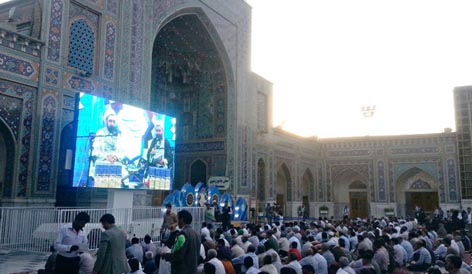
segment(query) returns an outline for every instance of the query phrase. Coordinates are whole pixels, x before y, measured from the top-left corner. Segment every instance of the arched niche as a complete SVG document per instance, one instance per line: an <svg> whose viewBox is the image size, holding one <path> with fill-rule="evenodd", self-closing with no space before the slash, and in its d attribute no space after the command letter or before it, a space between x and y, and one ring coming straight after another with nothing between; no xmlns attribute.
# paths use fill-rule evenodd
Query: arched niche
<svg viewBox="0 0 472 274"><path fill-rule="evenodd" d="M206 183L208 178L207 177L207 164L203 161L199 159L195 161L191 164L191 168L190 172L191 176L191 181L190 179L191 184L195 186L198 182L201 182Z"/></svg>
<svg viewBox="0 0 472 274"><path fill-rule="evenodd" d="M438 182L432 175L420 168L416 167L412 167L400 175L395 183L396 187L396 196L400 215L407 216L413 216L415 207L418 206L427 212L433 212L439 205L438 186Z"/></svg>
<svg viewBox="0 0 472 274"><path fill-rule="evenodd" d="M14 139L13 135L11 131L4 121L0 117L0 197L11 197L13 189L13 182L15 166L15 157L16 143Z"/></svg>
<svg viewBox="0 0 472 274"><path fill-rule="evenodd" d="M286 164L284 163L282 164L281 164L277 171L276 180L276 201L277 205L282 206L281 210L284 215L286 215L287 211L286 206L286 202L292 201L292 195L290 186L291 182L291 175L289 170Z"/></svg>
<svg viewBox="0 0 472 274"><path fill-rule="evenodd" d="M310 207L309 202L313 200L314 196L314 191L313 191L315 183L314 181L314 177L310 169L307 168L304 173L302 177L301 191L301 195L302 203L305 207L306 211L305 214L306 216L310 216L310 210L309 212Z"/></svg>
<svg viewBox="0 0 472 274"><path fill-rule="evenodd" d="M193 156L188 154L198 151L208 156L226 160L226 153L228 149L228 96L232 77L229 71L226 53L217 34L208 18L198 9L186 9L178 12L165 20L159 29L153 44L151 76L151 109L177 118L176 133L175 181L180 184L185 181L193 180L192 175L185 171L190 169L188 158ZM221 170L208 170L209 173L221 173ZM200 149L204 147L211 147L212 149ZM217 166L226 167L225 163Z"/></svg>
<svg viewBox="0 0 472 274"><path fill-rule="evenodd" d="M333 189L336 191L333 191L333 201L336 203L349 203L349 193L351 186L355 186L361 184L367 186L368 179L364 176L358 172L350 168L347 168L342 172L334 179L333 184ZM367 192L367 187L363 190Z"/></svg>
<svg viewBox="0 0 472 274"><path fill-rule="evenodd" d="M261 158L260 158L257 163L257 194L256 196L259 203L263 206L266 199L266 165L263 159Z"/></svg>

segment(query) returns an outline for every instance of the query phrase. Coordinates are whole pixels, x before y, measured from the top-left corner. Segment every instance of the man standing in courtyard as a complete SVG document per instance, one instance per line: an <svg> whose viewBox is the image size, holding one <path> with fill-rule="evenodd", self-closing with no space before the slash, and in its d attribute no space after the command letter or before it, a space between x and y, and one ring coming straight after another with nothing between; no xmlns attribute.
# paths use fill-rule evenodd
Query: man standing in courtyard
<svg viewBox="0 0 472 274"><path fill-rule="evenodd" d="M196 274L197 272L198 259L200 250L200 235L191 227L192 219L192 215L186 210L182 210L177 213L178 223L181 230L170 253L162 252L160 256L171 263L171 274Z"/></svg>
<svg viewBox="0 0 472 274"><path fill-rule="evenodd" d="M224 206L222 209L222 227L225 232L230 227L231 221L232 210L231 206L229 206L228 202L225 202Z"/></svg>
<svg viewBox="0 0 472 274"><path fill-rule="evenodd" d="M80 257L78 252L80 247L86 246L88 242L87 236L83 230L83 226L90 221L89 215L85 212L81 212L76 215L73 222L65 225L60 229L54 245L54 247L58 252L56 259L56 274L74 274L78 273L79 269Z"/></svg>
<svg viewBox="0 0 472 274"><path fill-rule="evenodd" d="M165 206L166 210L163 218L163 222L160 233L161 233L161 237L162 241L166 241L170 234L170 232L174 230L178 224L177 215L176 213L172 211L172 205L168 202Z"/></svg>
<svg viewBox="0 0 472 274"><path fill-rule="evenodd" d="M267 205L265 209L265 215L267 224L272 224L274 212L274 208L272 207L271 207L270 203L267 203Z"/></svg>
<svg viewBox="0 0 472 274"><path fill-rule="evenodd" d="M349 213L349 209L348 205L345 205L343 209L343 219L348 219L350 214Z"/></svg>
<svg viewBox="0 0 472 274"><path fill-rule="evenodd" d="M120 274L131 271L125 254L126 234L115 225L115 219L113 215L109 214L106 214L101 217L100 221L105 231L101 233L99 249L98 248L97 257L92 274Z"/></svg>

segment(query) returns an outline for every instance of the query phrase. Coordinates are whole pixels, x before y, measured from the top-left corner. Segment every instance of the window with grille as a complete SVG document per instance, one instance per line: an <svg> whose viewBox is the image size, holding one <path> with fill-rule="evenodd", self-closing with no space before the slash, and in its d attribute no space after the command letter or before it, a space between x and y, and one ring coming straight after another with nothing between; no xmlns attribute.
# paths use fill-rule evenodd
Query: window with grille
<svg viewBox="0 0 472 274"><path fill-rule="evenodd" d="M94 60L95 35L90 26L83 20L79 20L72 23L70 29L70 39L69 46L68 65L78 69L85 72L91 73L93 72Z"/></svg>

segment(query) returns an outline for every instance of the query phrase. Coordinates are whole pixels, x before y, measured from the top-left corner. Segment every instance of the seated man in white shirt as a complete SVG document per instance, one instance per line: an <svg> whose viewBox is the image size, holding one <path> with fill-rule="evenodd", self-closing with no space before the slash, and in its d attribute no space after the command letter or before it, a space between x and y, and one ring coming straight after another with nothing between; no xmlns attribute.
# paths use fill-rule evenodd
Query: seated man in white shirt
<svg viewBox="0 0 472 274"><path fill-rule="evenodd" d="M214 265L216 272L216 274L225 274L225 271L223 263L217 258L217 251L213 249L209 249L207 254L208 260L209 258L208 263L210 263Z"/></svg>
<svg viewBox="0 0 472 274"><path fill-rule="evenodd" d="M140 263L136 258L132 258L128 260L129 267L130 265L131 272L128 273L130 274L145 274L140 268Z"/></svg>
<svg viewBox="0 0 472 274"><path fill-rule="evenodd" d="M261 271L258 268L254 267L254 261L252 257L245 257L244 260L244 265L247 270L245 273L248 274L257 274Z"/></svg>
<svg viewBox="0 0 472 274"><path fill-rule="evenodd" d="M413 256L412 261L409 262L411 263L407 266L407 270L416 272L420 271L424 271L428 269L431 264L431 256L428 250L424 247L425 245L424 241L420 239L420 240L416 241L415 243L415 247L416 249Z"/></svg>
<svg viewBox="0 0 472 274"><path fill-rule="evenodd" d="M437 260L439 260L444 261L447 254L447 248L443 242L443 240L441 239L437 239L436 242L435 246L436 246L434 250L434 254Z"/></svg>
<svg viewBox="0 0 472 274"><path fill-rule="evenodd" d="M95 258L89 253L83 252L85 253L80 254L80 255L79 274L88 274L92 273L95 261Z"/></svg>
<svg viewBox="0 0 472 274"><path fill-rule="evenodd" d="M255 254L256 250L255 246L251 245L248 248L248 252L245 254L236 258L232 259L232 262L234 266L241 265L241 269L243 273L244 272L248 269L244 267L244 261L246 257L251 257L253 260L253 264L254 268L259 269L259 263L258 256Z"/></svg>
<svg viewBox="0 0 472 274"><path fill-rule="evenodd" d="M132 258L136 258L141 264L143 261L143 256L144 258L143 250L142 246L141 246L138 238L134 237L133 237L131 241L131 243L132 245L127 248L126 249L126 256L128 259Z"/></svg>
<svg viewBox="0 0 472 274"><path fill-rule="evenodd" d="M315 270L314 270L313 266L309 265L305 265L303 266L302 267L302 273L305 274L315 274Z"/></svg>
<svg viewBox="0 0 472 274"><path fill-rule="evenodd" d="M297 255L294 253L289 253L289 254L288 258L289 262L288 264L282 267L283 268L287 267L292 269L298 274L302 274L302 268L300 264L297 260Z"/></svg>

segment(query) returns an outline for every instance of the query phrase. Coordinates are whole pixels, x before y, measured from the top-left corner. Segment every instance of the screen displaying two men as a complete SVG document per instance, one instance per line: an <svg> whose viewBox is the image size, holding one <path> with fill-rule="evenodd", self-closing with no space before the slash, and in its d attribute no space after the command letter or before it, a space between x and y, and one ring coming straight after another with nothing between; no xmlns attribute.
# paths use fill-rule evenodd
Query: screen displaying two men
<svg viewBox="0 0 472 274"><path fill-rule="evenodd" d="M169 116L149 111L103 98L80 92L77 107L78 114L76 147L75 154L73 187L88 187L111 188L168 190L172 189L176 128L176 119Z"/></svg>

